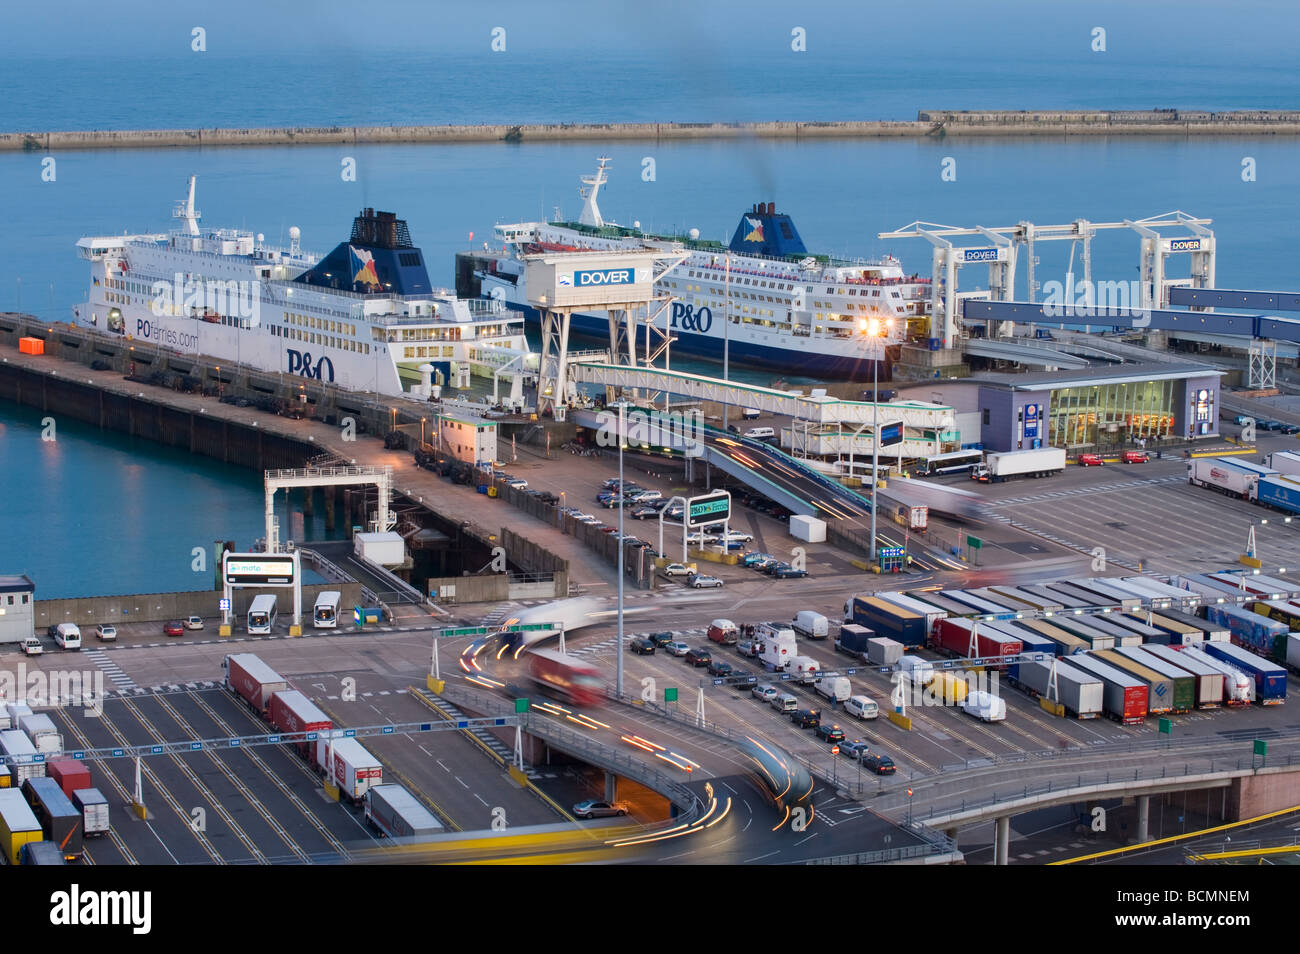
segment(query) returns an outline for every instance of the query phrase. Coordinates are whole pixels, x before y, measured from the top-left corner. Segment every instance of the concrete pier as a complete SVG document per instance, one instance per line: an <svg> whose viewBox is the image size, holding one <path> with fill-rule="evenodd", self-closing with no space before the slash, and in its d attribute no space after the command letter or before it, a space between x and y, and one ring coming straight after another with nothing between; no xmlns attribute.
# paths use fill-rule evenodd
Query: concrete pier
<svg viewBox="0 0 1300 954"><path fill-rule="evenodd" d="M397 143L443 144L447 143L710 140L733 139L922 138L940 135L989 136L1066 135L1217 136L1300 135L1300 111L1264 110L1212 111L1159 109L1152 110L1038 111L986 110L922 110L914 121L898 120L778 121L745 123L588 123L240 128L48 131L19 131L0 133L0 151L52 152L57 150L280 145L343 145Z"/></svg>

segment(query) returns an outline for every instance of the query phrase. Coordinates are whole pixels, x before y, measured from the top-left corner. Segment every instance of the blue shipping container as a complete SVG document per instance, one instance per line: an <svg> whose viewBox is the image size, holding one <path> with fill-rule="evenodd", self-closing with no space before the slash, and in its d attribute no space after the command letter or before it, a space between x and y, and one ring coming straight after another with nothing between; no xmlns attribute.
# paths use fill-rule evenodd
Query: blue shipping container
<svg viewBox="0 0 1300 954"><path fill-rule="evenodd" d="M1291 513L1300 513L1300 484L1292 479L1281 477L1264 477L1257 484L1257 502Z"/></svg>
<svg viewBox="0 0 1300 954"><path fill-rule="evenodd" d="M1265 705L1284 703L1286 692L1287 670L1239 646L1220 642L1204 642L1200 648L1209 655L1243 671L1255 681L1257 701Z"/></svg>

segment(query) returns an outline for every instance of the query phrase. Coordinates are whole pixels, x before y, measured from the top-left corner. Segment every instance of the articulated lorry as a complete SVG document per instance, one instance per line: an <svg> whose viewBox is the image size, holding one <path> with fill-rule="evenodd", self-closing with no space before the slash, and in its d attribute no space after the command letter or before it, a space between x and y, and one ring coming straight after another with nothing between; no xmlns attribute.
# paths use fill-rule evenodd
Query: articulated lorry
<svg viewBox="0 0 1300 954"><path fill-rule="evenodd" d="M971 478L983 482L998 482L1021 477L1043 477L1062 473L1066 465L1065 449L1061 448L1041 448L1037 449L987 453L985 462L972 468Z"/></svg>

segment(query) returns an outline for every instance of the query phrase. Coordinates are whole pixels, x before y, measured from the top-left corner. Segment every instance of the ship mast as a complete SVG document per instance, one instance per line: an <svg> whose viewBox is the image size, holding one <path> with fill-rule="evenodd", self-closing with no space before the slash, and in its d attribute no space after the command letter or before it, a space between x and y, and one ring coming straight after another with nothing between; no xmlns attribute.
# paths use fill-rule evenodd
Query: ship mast
<svg viewBox="0 0 1300 954"><path fill-rule="evenodd" d="M186 199L178 200L173 210L173 217L183 220L186 224L188 234L195 237L200 234L198 222L201 217L201 213L195 209L196 175L191 175L188 180L188 190Z"/></svg>
<svg viewBox="0 0 1300 954"><path fill-rule="evenodd" d="M584 187L579 189L579 193L585 200L579 219L580 224L598 228L603 227L605 223L601 215L597 202L598 193L601 186L608 181L605 172L607 164L611 161L609 157L598 157L598 170L594 175L579 177Z"/></svg>

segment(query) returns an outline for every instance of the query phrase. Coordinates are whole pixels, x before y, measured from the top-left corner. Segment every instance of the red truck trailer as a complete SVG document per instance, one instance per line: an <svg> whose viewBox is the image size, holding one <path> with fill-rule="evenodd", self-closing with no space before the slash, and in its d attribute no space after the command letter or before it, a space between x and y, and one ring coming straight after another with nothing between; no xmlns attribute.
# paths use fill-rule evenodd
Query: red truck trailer
<svg viewBox="0 0 1300 954"><path fill-rule="evenodd" d="M252 708L265 717L268 711L272 695L289 688L286 680L267 665L254 653L226 655L225 662L227 687L243 698Z"/></svg>
<svg viewBox="0 0 1300 954"><path fill-rule="evenodd" d="M298 690L290 689L276 692L272 695L270 703L270 722L276 729L286 733L304 733L321 732L333 728L331 719L314 703ZM303 740L294 744L303 755L309 753L312 740Z"/></svg>
<svg viewBox="0 0 1300 954"><path fill-rule="evenodd" d="M1023 642L991 626L967 619L944 618L936 622L933 637L936 647L951 654L962 657L977 656L981 657L1015 655L1023 651ZM971 654L972 633L974 633L976 652Z"/></svg>
<svg viewBox="0 0 1300 954"><path fill-rule="evenodd" d="M532 650L529 655L531 678L542 688L576 705L594 705L604 700L604 686L602 674L596 667L576 657L548 649Z"/></svg>
<svg viewBox="0 0 1300 954"><path fill-rule="evenodd" d="M72 798L74 792L81 789L88 789L93 787L90 772L84 762L72 759L59 759L47 763L47 776L54 779L67 797Z"/></svg>

